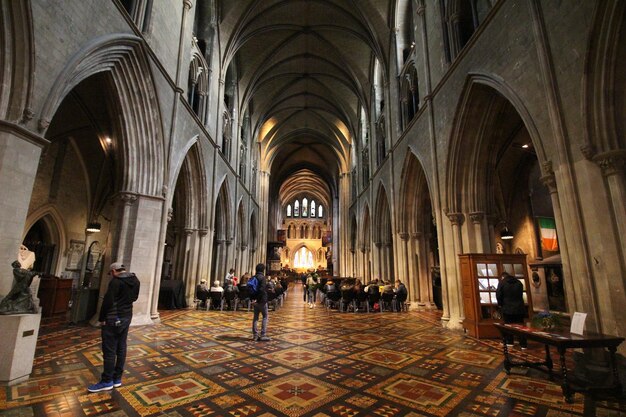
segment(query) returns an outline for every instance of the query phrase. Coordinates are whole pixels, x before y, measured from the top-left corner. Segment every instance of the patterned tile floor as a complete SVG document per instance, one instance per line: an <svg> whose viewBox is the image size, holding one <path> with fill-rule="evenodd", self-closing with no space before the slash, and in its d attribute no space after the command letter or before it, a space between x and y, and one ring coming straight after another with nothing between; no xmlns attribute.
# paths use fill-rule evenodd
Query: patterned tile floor
<svg viewBox="0 0 626 417"><path fill-rule="evenodd" d="M381 416L494 416L626 416L626 402L595 402L577 393L573 404L564 403L559 385L549 381L544 374L533 370L506 376L502 368L502 355L497 341L480 341L440 328L438 312L384 313L342 313L328 311L319 305L314 310L304 306L300 286L292 288L283 308L270 313L269 342L250 341L251 312L163 311L160 325L132 328L129 337L129 353L122 387L108 392L89 394L85 387L98 379L102 364L99 330L86 327L68 327L60 320L47 320L41 329L32 377L27 382L0 390L0 417L52 416L105 416L110 417L143 416L181 417L228 416ZM541 346L531 346L525 356L542 355Z"/></svg>

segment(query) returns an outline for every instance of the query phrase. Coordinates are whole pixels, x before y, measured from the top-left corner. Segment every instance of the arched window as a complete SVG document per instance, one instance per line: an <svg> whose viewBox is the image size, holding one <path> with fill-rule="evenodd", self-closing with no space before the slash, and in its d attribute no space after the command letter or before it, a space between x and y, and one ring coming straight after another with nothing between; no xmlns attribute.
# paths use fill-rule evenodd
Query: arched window
<svg viewBox="0 0 626 417"><path fill-rule="evenodd" d="M308 202L307 198L303 198L302 203L302 217L308 217Z"/></svg>
<svg viewBox="0 0 626 417"><path fill-rule="evenodd" d="M299 217L299 202L297 199L294 203L294 217Z"/></svg>
<svg viewBox="0 0 626 417"><path fill-rule="evenodd" d="M292 214L291 205L290 203L287 207L287 217L291 217Z"/></svg>
<svg viewBox="0 0 626 417"><path fill-rule="evenodd" d="M314 200L312 200L310 209L311 209L310 217L315 217L316 211L316 204Z"/></svg>
<svg viewBox="0 0 626 417"><path fill-rule="evenodd" d="M318 216L320 219L323 215L323 209L322 205L319 205L318 208Z"/></svg>

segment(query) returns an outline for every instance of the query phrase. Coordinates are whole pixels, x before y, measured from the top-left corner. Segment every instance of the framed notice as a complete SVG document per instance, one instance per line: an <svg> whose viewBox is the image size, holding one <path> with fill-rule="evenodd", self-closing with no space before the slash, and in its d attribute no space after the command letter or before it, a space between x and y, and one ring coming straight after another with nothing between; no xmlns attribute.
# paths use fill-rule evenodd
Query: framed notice
<svg viewBox="0 0 626 417"><path fill-rule="evenodd" d="M70 240L70 244L67 253L67 263L65 269L69 271L76 271L80 270L81 266L81 262L84 252L85 246L85 242L76 240Z"/></svg>

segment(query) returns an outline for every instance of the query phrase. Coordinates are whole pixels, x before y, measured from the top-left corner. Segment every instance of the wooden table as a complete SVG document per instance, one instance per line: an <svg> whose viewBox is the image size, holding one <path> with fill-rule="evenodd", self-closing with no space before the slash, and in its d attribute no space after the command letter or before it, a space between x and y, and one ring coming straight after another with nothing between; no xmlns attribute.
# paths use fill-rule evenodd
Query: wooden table
<svg viewBox="0 0 626 417"><path fill-rule="evenodd" d="M554 346L559 353L562 377L561 386L563 394L567 402L572 402L572 396L574 392L587 392L593 390L610 390L616 395L621 395L621 387L615 355L617 348L625 339L621 337L605 335L596 333L586 332L582 335L573 334L568 331L544 331L527 327L517 324L493 324L499 330L503 337L504 365L505 370L508 375L512 367L525 366L540 369L545 366L552 381L553 379L553 364L550 354L549 346ZM613 382L611 386L594 388L589 387L580 389L571 386L568 380L565 353L568 348L606 348L610 353L610 360ZM545 344L545 362L511 361L505 339L505 335L520 336Z"/></svg>

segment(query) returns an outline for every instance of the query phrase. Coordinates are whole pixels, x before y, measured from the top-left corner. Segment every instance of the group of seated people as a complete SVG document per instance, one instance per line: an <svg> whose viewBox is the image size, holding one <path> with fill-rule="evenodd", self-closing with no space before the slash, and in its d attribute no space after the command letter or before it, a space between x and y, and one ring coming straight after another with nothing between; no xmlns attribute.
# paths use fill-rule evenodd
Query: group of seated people
<svg viewBox="0 0 626 417"><path fill-rule="evenodd" d="M247 284L251 276L249 273L245 273L240 280L234 275L234 269L231 269L224 279L224 286L220 285L220 280L215 280L212 286L208 287L205 279L202 279L196 288L196 299L198 304L198 308L214 309L223 310L225 303L228 310L236 310L238 304L243 303L249 310L251 301ZM268 302L276 309L281 304L287 290L288 283L286 279L281 279L275 276L267 276L267 282Z"/></svg>
<svg viewBox="0 0 626 417"><path fill-rule="evenodd" d="M359 279L351 279L347 278L337 282L329 280L322 285L319 289L323 296L323 300L328 308L336 306L342 311L347 311L352 308L356 313L364 304L366 311L401 311L405 308L408 295L407 287L400 280L396 280L394 284L387 280L386 281L375 279L364 286Z"/></svg>

